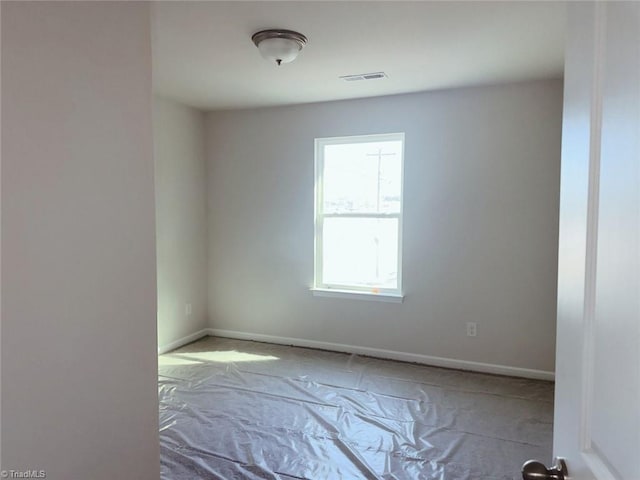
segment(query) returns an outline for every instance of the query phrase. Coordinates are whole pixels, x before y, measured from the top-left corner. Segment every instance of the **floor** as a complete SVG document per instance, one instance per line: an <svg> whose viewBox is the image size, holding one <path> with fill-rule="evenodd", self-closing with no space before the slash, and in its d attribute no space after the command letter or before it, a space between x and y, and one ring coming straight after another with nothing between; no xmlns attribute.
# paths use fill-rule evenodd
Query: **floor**
<svg viewBox="0 0 640 480"><path fill-rule="evenodd" d="M526 459L537 458L548 463L551 457L553 406L553 383L458 371L325 351L213 337L206 338L159 357L161 466L162 480L224 479L428 479L459 480L522 479L519 468Z"/></svg>

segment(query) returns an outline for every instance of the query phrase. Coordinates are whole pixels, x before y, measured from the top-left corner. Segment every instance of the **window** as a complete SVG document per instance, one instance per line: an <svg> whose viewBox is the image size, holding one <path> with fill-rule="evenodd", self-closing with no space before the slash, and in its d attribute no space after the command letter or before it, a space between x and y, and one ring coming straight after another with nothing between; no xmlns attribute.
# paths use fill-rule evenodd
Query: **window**
<svg viewBox="0 0 640 480"><path fill-rule="evenodd" d="M315 139L316 176L315 181L315 290L322 292L348 292L401 298L401 257L402 201L404 133Z"/></svg>

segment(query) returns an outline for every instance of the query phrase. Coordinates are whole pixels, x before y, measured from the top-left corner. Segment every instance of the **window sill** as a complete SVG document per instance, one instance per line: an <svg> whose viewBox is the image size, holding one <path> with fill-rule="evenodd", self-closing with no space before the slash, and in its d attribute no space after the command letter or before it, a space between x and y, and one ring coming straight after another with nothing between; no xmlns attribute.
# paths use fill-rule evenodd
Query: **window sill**
<svg viewBox="0 0 640 480"><path fill-rule="evenodd" d="M361 291L318 288L311 288L313 295L319 297L324 297L348 299L352 299L393 303L402 303L405 295L390 293L377 293Z"/></svg>

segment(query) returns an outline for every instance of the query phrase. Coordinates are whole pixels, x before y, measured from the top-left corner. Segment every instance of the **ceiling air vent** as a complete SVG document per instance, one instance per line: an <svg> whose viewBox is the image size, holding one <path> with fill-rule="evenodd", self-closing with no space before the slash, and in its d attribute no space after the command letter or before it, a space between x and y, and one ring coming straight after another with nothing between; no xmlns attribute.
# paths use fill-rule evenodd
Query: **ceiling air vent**
<svg viewBox="0 0 640 480"><path fill-rule="evenodd" d="M339 78L347 82L359 81L364 80L372 80L379 79L388 78L384 72L375 72L371 73L368 73L353 75L340 76Z"/></svg>

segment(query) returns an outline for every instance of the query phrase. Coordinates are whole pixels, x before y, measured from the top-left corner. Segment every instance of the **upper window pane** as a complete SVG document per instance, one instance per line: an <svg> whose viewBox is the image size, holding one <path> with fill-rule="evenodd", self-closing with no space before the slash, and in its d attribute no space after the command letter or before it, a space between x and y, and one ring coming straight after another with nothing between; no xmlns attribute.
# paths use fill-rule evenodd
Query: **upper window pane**
<svg viewBox="0 0 640 480"><path fill-rule="evenodd" d="M324 146L323 197L323 210L325 214L338 213L400 213L401 203L401 177L402 141L381 141L344 144L332 144Z"/></svg>

